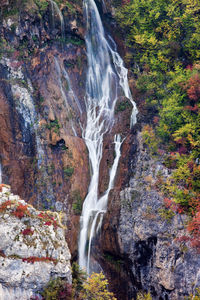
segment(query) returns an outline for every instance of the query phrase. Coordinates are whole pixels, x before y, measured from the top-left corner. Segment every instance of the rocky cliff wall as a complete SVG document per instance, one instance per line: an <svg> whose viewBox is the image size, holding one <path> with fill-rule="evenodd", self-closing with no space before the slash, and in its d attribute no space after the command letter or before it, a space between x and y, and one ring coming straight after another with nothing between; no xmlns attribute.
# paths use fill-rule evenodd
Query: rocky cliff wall
<svg viewBox="0 0 200 300"><path fill-rule="evenodd" d="M71 256L66 242L64 229L61 223L61 217L58 213L38 211L28 204L18 196L11 193L9 186L1 185L0 188L0 242L0 296L1 300L10 299L28 300L37 295L40 300L39 291L48 283L50 279L58 277L64 278L70 285L72 281L70 262Z"/></svg>
<svg viewBox="0 0 200 300"><path fill-rule="evenodd" d="M15 2L9 1L3 3L1 10L0 28L1 36L0 83L0 103L1 107L0 118L0 162L2 166L2 172L3 182L11 185L13 191L26 199L29 203L33 203L39 208L65 211L66 215L70 215L66 222L69 234L67 234L69 244L74 253L77 246L77 237L79 226L79 217L81 209L81 204L87 192L89 174L87 152L86 147L81 137L80 123L85 117L84 99L85 89L86 56L84 43L83 14L81 5L78 1L68 5L61 5L59 10L58 5L49 1L38 2L29 0L23 4L19 1Z"/></svg>
<svg viewBox="0 0 200 300"><path fill-rule="evenodd" d="M153 299L168 299L172 300L177 299L184 299L195 292L200 283L199 269L200 269L200 254L186 242L180 242L179 238L183 236L187 236L186 225L188 220L186 216L171 212L164 206L163 195L159 192L160 188L159 178L166 179L169 175L169 171L162 163L162 157L152 157L142 139L140 132L138 131L132 143L132 149L129 164L129 171L130 179L125 188L121 190L113 190L110 199L108 213L104 221L103 228L97 250L96 258L101 264L109 277L113 288L120 299L131 299L136 296L139 290L150 291Z"/></svg>
<svg viewBox="0 0 200 300"><path fill-rule="evenodd" d="M89 165L86 147L81 137L80 121L83 125L86 119L84 100L87 63L84 39L84 21L81 1L67 1L68 5L60 2L59 6L64 19L65 36L63 37L61 22L58 12L53 13L51 2L41 1L44 5L38 5L38 1L29 0L18 10L15 4L19 2L3 1L1 9L1 18L0 31L1 35L0 86L0 161L3 171L3 181L11 185L13 191L41 208L58 210L65 213L66 234L72 254L76 257L80 213L82 202L87 192L89 177ZM163 220L163 198L156 187L157 175L168 176L168 171L163 167L161 158L156 160L150 156L142 141L139 131L145 118L142 112L143 97L138 97L134 84L134 79L130 77L130 85L139 109L138 124L131 133L129 126L130 108L121 109L120 103L127 99L119 99L115 115L116 121L114 128L105 138L100 179L100 195L104 192L108 183L109 166L113 163L113 134L119 131L126 138L122 146L122 154L114 189L110 192L108 212L104 219L103 227L99 241L96 241L96 258L109 278L111 284L119 299L133 299L139 290L150 290L154 299L183 299L199 285L199 255L185 245L178 244L175 239L184 234L185 217L175 216ZM110 32L117 26L114 20L114 9L109 1L96 1L103 17L105 26ZM115 30L113 34L122 54L126 52L120 33Z"/></svg>

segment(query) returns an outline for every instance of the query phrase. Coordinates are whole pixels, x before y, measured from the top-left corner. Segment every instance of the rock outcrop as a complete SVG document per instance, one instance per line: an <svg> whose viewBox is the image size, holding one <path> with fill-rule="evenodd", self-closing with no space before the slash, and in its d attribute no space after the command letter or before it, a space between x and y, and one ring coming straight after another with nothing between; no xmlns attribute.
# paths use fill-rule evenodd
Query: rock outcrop
<svg viewBox="0 0 200 300"><path fill-rule="evenodd" d="M30 0L23 5L18 1L5 1L1 9L0 30L1 40L0 79L0 163L2 167L3 182L11 185L12 191L33 204L39 209L43 208L52 210L63 211L71 217L67 219L67 237L72 253L76 254L80 209L75 211L73 207L79 201L79 208L87 192L89 173L89 167L86 147L82 138L80 122L84 123L85 113L84 97L85 93L85 81L86 59L84 40L83 14L81 3L64 4L59 7L52 1L43 1L39 2ZM63 19L63 26L60 25Z"/></svg>
<svg viewBox="0 0 200 300"><path fill-rule="evenodd" d="M110 200L107 217L104 220L103 228L98 246L101 250L103 254L96 255L97 260L100 262L106 272L119 299L133 299L139 290L150 291L153 299L158 300L163 300L167 299L174 300L182 300L191 294L195 294L195 290L200 284L200 254L187 243L179 242L179 238L187 235L185 227L187 220L187 216L171 212L164 207L163 196L159 191L159 178L166 179L169 175L169 171L162 163L162 157L152 157L144 144L140 133L138 132L133 142L129 167L130 182L122 191L114 190L110 196ZM121 287L116 290L117 285Z"/></svg>
<svg viewBox="0 0 200 300"><path fill-rule="evenodd" d="M5 300L7 299L30 300L31 296L36 296L38 292L47 284L50 279L58 277L64 278L70 285L72 281L70 262L71 256L66 242L64 229L61 223L61 216L57 213L35 210L33 206L29 205L17 195L13 195L10 191L10 187L6 185L0 185L0 191L0 256L0 299Z"/></svg>

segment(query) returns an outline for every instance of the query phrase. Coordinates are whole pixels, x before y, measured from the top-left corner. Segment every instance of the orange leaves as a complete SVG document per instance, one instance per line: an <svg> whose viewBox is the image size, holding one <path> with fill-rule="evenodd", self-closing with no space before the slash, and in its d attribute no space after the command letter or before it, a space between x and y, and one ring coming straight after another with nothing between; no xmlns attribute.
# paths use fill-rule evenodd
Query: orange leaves
<svg viewBox="0 0 200 300"><path fill-rule="evenodd" d="M25 216L31 216L30 211L29 213L28 206L26 205L24 205L20 203L12 213L14 216L20 219Z"/></svg>
<svg viewBox="0 0 200 300"><path fill-rule="evenodd" d="M24 262L32 263L32 264L36 262L51 262L56 263L57 261L58 260L51 258L53 257L40 257L30 256L32 257L22 258L23 263Z"/></svg>
<svg viewBox="0 0 200 300"><path fill-rule="evenodd" d="M4 202L0 205L0 213L4 212L6 210L8 209L6 208L12 204L13 203L9 200L8 200Z"/></svg>
<svg viewBox="0 0 200 300"><path fill-rule="evenodd" d="M170 209L174 212L181 214L184 212L184 209L181 207L182 206L176 203L172 200L168 198L164 198L164 204L167 209Z"/></svg>
<svg viewBox="0 0 200 300"><path fill-rule="evenodd" d="M0 184L0 192L2 192L2 188L6 185L4 184Z"/></svg>

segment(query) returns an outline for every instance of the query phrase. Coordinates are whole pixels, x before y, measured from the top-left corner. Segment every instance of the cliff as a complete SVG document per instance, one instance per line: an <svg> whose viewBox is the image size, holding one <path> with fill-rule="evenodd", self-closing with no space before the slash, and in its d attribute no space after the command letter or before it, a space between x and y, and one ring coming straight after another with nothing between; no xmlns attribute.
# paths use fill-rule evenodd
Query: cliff
<svg viewBox="0 0 200 300"><path fill-rule="evenodd" d="M51 276L66 278L71 282L69 261L70 257L66 239L74 260L76 260L80 218L83 201L87 194L91 172L87 148L82 134L87 118L85 99L86 90L87 60L85 41L85 22L83 14L82 1L51 1L41 0L13 1L2 1L0 25L1 44L0 71L0 158L3 182L10 185L13 193L20 196L14 196L8 187L3 187L0 197L0 239L1 243L0 256L2 267L0 271L1 293L11 298L18 293L26 299L45 286ZM112 129L104 135L103 156L101 161L98 192L99 196L103 196L108 186L110 170L115 158L113 137L118 132L124 141L121 147L121 155L114 186L109 195L108 208L103 220L102 228L93 241L93 263L103 269L109 280L111 288L119 300L136 299L139 290L150 291L154 300L181 300L193 293L200 284L199 271L200 265L199 254L193 249L188 241L179 241L180 237L189 235L186 231L188 216L167 210L164 204L164 196L161 192L159 179L167 180L173 171L164 165L162 155L153 156L141 133L145 125L152 122L154 111L152 107L144 104L152 92L139 91L136 82L139 71L135 65L135 69L129 72L129 84L138 108L137 124L130 130L131 106L127 98L122 96L117 99L114 115L115 121ZM122 32L115 19L115 8L112 1L96 1L106 30L106 37L111 33L121 54L129 65L130 49L124 45ZM60 212L64 215L63 221L65 232L60 223L59 216ZM51 214L45 210L58 211ZM36 206L38 211L28 204ZM27 203L20 199L26 199Z"/></svg>
<svg viewBox="0 0 200 300"><path fill-rule="evenodd" d="M9 185L1 185L0 200L0 238L1 242L0 251L0 262L1 266L0 271L0 297L2 300L7 299L29 299L34 296L41 297L37 293L42 290L52 278L60 277L65 279L70 285L72 281L71 273L70 260L71 256L65 238L64 228L61 223L61 217L58 213L38 211L28 204L18 196L11 193Z"/></svg>
<svg viewBox="0 0 200 300"><path fill-rule="evenodd" d="M85 118L84 113L84 83L86 59L83 32L83 22L82 9L79 4L74 3L62 6L63 17L56 3L49 1L26 1L23 6L20 1L16 2L9 1L4 3L1 10L1 21L0 30L1 34L0 87L0 103L1 107L0 118L1 125L0 132L0 159L2 167L3 182L11 185L13 192L19 195L39 208L51 209L59 211L63 210L70 215L67 222L67 230L71 233L67 235L70 246L75 252L80 211L72 208L73 202L80 207L87 191L89 174L87 152L86 147L81 137L80 120Z"/></svg>
<svg viewBox="0 0 200 300"><path fill-rule="evenodd" d="M191 294L195 294L195 289L200 285L199 270L200 255L197 250L191 247L190 243L186 240L181 240L181 237L189 236L186 227L188 219L186 215L176 213L168 210L164 204L164 199L162 194L159 190L160 184L159 178L167 179L170 174L168 169L162 164L163 160L160 156L152 157L148 149L144 143L139 131L135 136L132 146L129 169L130 173L130 180L126 187L120 191L113 191L111 196L107 215L104 221L103 229L97 246L102 250L97 250L96 258L104 268L114 290L118 285L117 294L120 299L131 299L136 296L139 290L150 291L153 299L184 299Z"/></svg>

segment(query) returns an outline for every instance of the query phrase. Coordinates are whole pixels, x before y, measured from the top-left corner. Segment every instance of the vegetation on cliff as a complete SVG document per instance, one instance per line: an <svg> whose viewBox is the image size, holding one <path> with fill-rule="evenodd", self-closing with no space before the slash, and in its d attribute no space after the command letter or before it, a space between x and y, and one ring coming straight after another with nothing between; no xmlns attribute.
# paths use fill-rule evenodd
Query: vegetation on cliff
<svg viewBox="0 0 200 300"><path fill-rule="evenodd" d="M159 187L164 193L166 207L180 213L187 213L190 218L188 229L192 236L190 240L192 245L200 247L199 237L200 229L200 167L199 163L200 151L200 55L200 3L196 0L169 0L165 1L159 0L124 0L117 4L117 17L119 25L126 33L126 44L128 48L126 60L135 76L137 89L140 95L140 99L145 99L143 111L148 117L149 121L143 130L143 136L153 155L157 154L164 155L165 165L172 170L172 174L167 182L163 182L162 177L158 179Z"/></svg>
<svg viewBox="0 0 200 300"><path fill-rule="evenodd" d="M72 266L73 281L72 285L68 284L66 281L59 278L50 281L46 287L45 287L43 292L41 293L45 300L59 300L63 299L67 300L68 299L81 300L85 299L90 300L117 300L112 293L108 291L108 281L102 273L94 273L89 277L87 279L86 273L80 269L78 265L75 262Z"/></svg>

